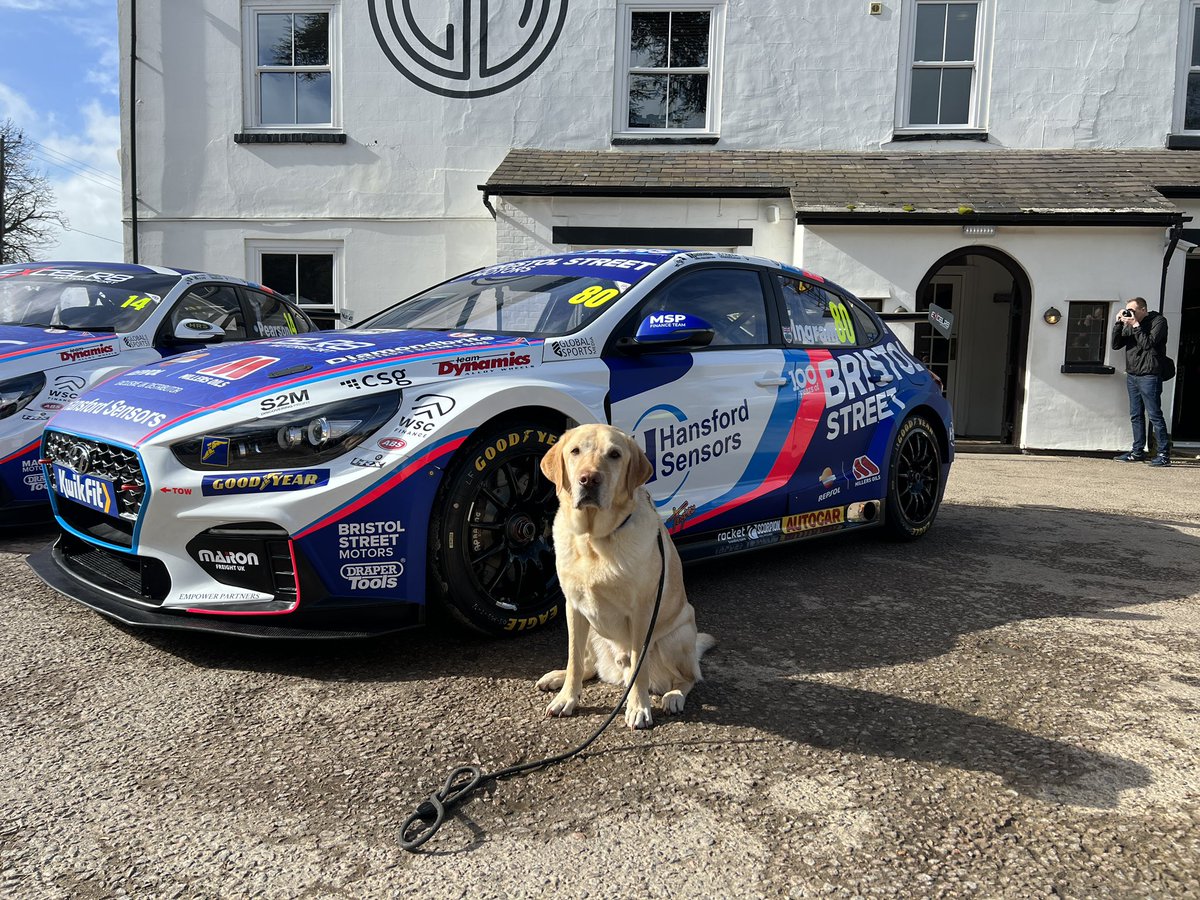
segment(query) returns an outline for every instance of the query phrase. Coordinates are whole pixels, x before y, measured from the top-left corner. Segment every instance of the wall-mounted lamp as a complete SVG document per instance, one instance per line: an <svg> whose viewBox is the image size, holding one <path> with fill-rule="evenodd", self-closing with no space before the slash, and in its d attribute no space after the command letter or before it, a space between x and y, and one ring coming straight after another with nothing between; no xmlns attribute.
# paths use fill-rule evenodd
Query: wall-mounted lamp
<svg viewBox="0 0 1200 900"><path fill-rule="evenodd" d="M780 207L777 205L768 205L766 208L766 219L769 224L777 224L780 220Z"/></svg>
<svg viewBox="0 0 1200 900"><path fill-rule="evenodd" d="M1049 307L1043 314L1043 320L1050 325L1056 325L1061 320L1062 316L1061 312L1056 307Z"/></svg>
<svg viewBox="0 0 1200 900"><path fill-rule="evenodd" d="M903 305L898 305L894 308L893 313L906 313L908 312L907 308Z"/></svg>

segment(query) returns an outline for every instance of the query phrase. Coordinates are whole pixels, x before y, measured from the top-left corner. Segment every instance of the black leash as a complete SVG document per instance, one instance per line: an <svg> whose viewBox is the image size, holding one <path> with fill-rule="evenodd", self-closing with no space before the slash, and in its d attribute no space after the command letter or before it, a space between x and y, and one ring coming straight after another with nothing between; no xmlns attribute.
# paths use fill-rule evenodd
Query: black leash
<svg viewBox="0 0 1200 900"><path fill-rule="evenodd" d="M580 745L558 755L540 760L514 765L486 775L478 766L468 765L460 766L452 770L443 787L430 795L404 823L401 829L399 843L401 848L409 852L415 852L436 833L445 820L447 813L468 798L485 782L503 779L560 763L580 753L593 743L618 715L625 704L647 655L660 607L665 580L666 562L661 530L658 534L658 548L662 564L654 608L641 655L622 697L612 712L601 726Z"/></svg>

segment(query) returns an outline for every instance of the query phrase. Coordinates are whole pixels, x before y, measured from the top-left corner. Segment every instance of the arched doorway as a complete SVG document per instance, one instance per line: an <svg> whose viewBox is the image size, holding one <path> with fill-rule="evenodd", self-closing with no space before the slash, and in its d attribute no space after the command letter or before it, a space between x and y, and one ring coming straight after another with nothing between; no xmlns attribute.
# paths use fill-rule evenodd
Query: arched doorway
<svg viewBox="0 0 1200 900"><path fill-rule="evenodd" d="M950 252L933 264L919 284L916 294L918 311L927 311L931 302L954 313L953 331L948 339L924 322L914 329L914 351L942 380L954 413L956 439L1019 447L1032 288L1025 272L1010 255L990 247L969 246Z"/></svg>

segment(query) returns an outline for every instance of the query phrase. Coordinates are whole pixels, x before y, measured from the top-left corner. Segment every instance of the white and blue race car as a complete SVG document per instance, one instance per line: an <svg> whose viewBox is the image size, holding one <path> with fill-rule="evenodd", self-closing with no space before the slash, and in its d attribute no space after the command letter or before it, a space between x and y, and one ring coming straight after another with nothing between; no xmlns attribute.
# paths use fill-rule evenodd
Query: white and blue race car
<svg viewBox="0 0 1200 900"><path fill-rule="evenodd" d="M51 416L91 386L118 373L203 344L305 333L316 329L306 315L269 288L227 276L165 268L112 263L57 262L0 266L0 527L50 517L40 452L42 432ZM140 385L120 378L114 386L123 394Z"/></svg>
<svg viewBox="0 0 1200 900"><path fill-rule="evenodd" d="M471 627L497 635L539 628L561 613L550 535L556 500L538 462L564 429L580 422L610 422L637 438L654 466L647 488L685 559L731 553L878 525L903 538L917 538L933 524L954 452L950 410L935 380L870 309L837 286L798 268L736 254L658 250L605 250L524 259L473 271L410 298L351 329L209 348L145 366L82 394L55 417L44 437L45 475L63 535L30 563L50 585L107 615L132 624L270 636L365 634L420 624L430 601L440 601Z"/></svg>

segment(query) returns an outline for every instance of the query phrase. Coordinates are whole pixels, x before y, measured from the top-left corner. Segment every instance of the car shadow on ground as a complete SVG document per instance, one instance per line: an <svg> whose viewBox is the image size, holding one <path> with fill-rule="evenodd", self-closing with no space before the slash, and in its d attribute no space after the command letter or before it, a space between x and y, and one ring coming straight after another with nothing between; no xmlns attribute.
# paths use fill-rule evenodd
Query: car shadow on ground
<svg viewBox="0 0 1200 900"><path fill-rule="evenodd" d="M683 720L766 731L806 745L996 773L1015 790L1100 808L1113 806L1122 791L1148 784L1149 774L1138 764L1037 735L961 709L816 680L818 676L926 661L947 653L965 638L1011 622L1056 617L1087 617L1132 621L1154 618L1152 614L1123 612L1124 606L1187 598L1200 580L1200 540L1169 525L1129 516L1040 506L995 507L952 505L944 507L936 527L918 543L888 543L869 534L783 546L755 554L692 565L684 572L702 630L716 634L720 644L705 663L709 679L699 687ZM566 629L556 628L514 640L486 640L445 624L362 642L270 643L187 633L128 631L147 644L201 667L261 672L336 682L437 682L440 677L528 680L563 664ZM1022 650L984 637L979 646L1013 658L1004 662L1018 673ZM583 718L602 716L605 698L592 697ZM671 740L669 719L655 740ZM1047 771L1056 772L1053 786L1043 786ZM1136 548L1136 566L1130 567L1130 548Z"/></svg>
<svg viewBox="0 0 1200 900"><path fill-rule="evenodd" d="M1039 506L997 507L946 505L935 527L920 541L896 544L866 533L794 544L687 566L684 574L700 628L718 637L718 653L732 651L792 674L836 672L919 661L947 652L964 636L1016 621L1053 617L1146 618L1148 614L1123 612L1123 607L1188 597L1200 580L1200 538L1143 518ZM132 636L201 667L232 668L314 678L375 681L433 679L450 670L458 676L536 678L549 668L561 667L566 633L561 626L510 639L485 639L439 617L427 627L363 641L266 641L184 632L127 629ZM1199 530L1197 523L1177 524Z"/></svg>

